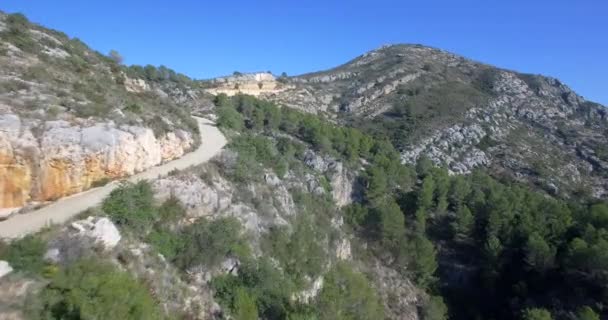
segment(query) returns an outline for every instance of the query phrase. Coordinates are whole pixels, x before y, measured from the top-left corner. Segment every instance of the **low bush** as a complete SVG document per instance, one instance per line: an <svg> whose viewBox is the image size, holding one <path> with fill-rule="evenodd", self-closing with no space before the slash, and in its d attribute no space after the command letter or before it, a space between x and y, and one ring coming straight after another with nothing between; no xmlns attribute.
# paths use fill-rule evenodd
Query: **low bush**
<svg viewBox="0 0 608 320"><path fill-rule="evenodd" d="M34 235L29 235L14 241L9 244L0 245L0 260L6 260L16 271L22 271L29 274L42 274L46 265L43 259L47 245L41 238Z"/></svg>
<svg viewBox="0 0 608 320"><path fill-rule="evenodd" d="M383 319L384 315L383 307L376 293L367 278L362 274L356 272L346 264L340 263L333 268L325 277L324 285L317 298L316 305L320 319L351 320L360 320Z"/></svg>
<svg viewBox="0 0 608 320"><path fill-rule="evenodd" d="M118 270L111 264L93 260L81 260L55 273L52 277L49 284L40 291L27 305L27 313L31 319L160 319L165 318L147 289L128 274Z"/></svg>
<svg viewBox="0 0 608 320"><path fill-rule="evenodd" d="M175 257L176 263L183 271L199 265L210 266L216 265L229 256L244 257L249 256L249 250L243 237L241 230L241 225L235 218L223 218L211 221L205 219L201 219L179 232L181 233L179 243L187 244L179 249Z"/></svg>
<svg viewBox="0 0 608 320"><path fill-rule="evenodd" d="M132 230L136 233L143 234L149 231L156 219L158 214L157 210L154 206L153 192L149 182L142 181L135 184L127 183L112 191L108 197L102 202L102 209L118 226Z"/></svg>

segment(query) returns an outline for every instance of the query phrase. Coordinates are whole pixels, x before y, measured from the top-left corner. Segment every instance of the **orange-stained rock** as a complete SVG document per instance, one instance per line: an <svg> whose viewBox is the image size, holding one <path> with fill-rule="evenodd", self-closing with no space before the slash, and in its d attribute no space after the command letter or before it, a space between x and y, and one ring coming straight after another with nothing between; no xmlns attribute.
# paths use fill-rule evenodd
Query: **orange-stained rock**
<svg viewBox="0 0 608 320"><path fill-rule="evenodd" d="M0 115L0 208L20 207L31 201L46 201L53 200L88 189L97 181L106 178L114 179L128 176L182 155L192 147L193 140L188 132L169 133L157 140L151 129L131 126L118 127L111 123L98 123L87 126L76 125L63 121L45 121L39 138L34 138L30 124L24 124L15 114Z"/></svg>
<svg viewBox="0 0 608 320"><path fill-rule="evenodd" d="M20 207L29 200L29 196L31 187L31 174L29 166L26 166L16 163L14 158L1 152L0 155L0 203L2 208Z"/></svg>

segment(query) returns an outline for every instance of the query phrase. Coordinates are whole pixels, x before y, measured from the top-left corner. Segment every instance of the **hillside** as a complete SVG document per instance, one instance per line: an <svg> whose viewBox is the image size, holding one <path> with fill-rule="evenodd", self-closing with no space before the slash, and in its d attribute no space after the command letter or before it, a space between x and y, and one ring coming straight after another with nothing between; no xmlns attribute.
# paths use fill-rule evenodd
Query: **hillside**
<svg viewBox="0 0 608 320"><path fill-rule="evenodd" d="M191 150L198 144L197 124L190 116L191 112L199 110L207 101L196 82L165 67L121 66L121 57L115 53L113 57L106 56L92 50L79 40L31 23L22 14L7 15L0 12L0 174L3 178L0 182L0 208L11 211L30 204L52 200L102 184L109 180L127 176L168 160L174 159Z"/></svg>
<svg viewBox="0 0 608 320"><path fill-rule="evenodd" d="M506 70L480 63L437 49L416 45L392 45L373 50L334 69L288 78L287 83L294 88L277 93L262 96L272 101L309 112L323 114L339 123L360 128L367 132L388 136L401 152L405 163L414 163L422 156L430 158L435 164L447 166L453 173L467 173L478 167L490 168L497 175L506 175L537 186L549 192L563 196L583 194L604 198L607 194L606 176L608 167L608 158L606 134L608 117L605 107L586 100L556 79Z"/></svg>

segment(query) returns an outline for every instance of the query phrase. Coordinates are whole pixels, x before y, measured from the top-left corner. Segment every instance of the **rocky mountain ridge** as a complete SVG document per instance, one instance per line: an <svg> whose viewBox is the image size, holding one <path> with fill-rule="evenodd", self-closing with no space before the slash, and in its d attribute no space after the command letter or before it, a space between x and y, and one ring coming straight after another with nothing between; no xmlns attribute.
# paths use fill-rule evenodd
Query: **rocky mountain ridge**
<svg viewBox="0 0 608 320"><path fill-rule="evenodd" d="M536 75L524 74L479 63L445 51L418 45L392 45L373 50L341 66L325 71L287 78L290 88L278 93L264 94L260 97L308 112L323 114L339 123L388 136L401 151L404 163L414 163L424 155L438 165L447 166L452 173L467 173L476 168L489 168L499 174L506 174L516 179L533 184L552 193L568 196L581 192L602 198L608 195L606 179L608 164L608 153L606 149L608 126L608 114L605 107L586 100L557 79Z"/></svg>

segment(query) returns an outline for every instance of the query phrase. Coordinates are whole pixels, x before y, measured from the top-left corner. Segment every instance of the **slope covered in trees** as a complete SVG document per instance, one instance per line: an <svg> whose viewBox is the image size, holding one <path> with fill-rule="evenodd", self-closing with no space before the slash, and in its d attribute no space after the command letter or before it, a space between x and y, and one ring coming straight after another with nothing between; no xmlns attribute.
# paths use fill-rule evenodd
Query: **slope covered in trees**
<svg viewBox="0 0 608 320"><path fill-rule="evenodd" d="M390 254L392 267L415 279L419 286L438 296L442 295L431 309L440 310L445 299L453 319L487 318L502 319L520 318L533 319L547 315L559 319L569 319L577 315L602 313L605 305L608 237L608 204L594 200L566 200L553 197L508 179L498 180L479 170L469 175L450 176L446 169L434 167L428 159L422 158L415 168L402 165L397 153L388 140L371 137L355 129L340 127L316 117L244 96L230 98L219 96L217 100L220 125L247 132L280 132L287 133L311 144L318 150L339 156L355 166L361 165L357 158L365 159L359 181L364 189L363 196L355 203L344 210L345 218L359 235L371 242L370 250L379 256Z"/></svg>

